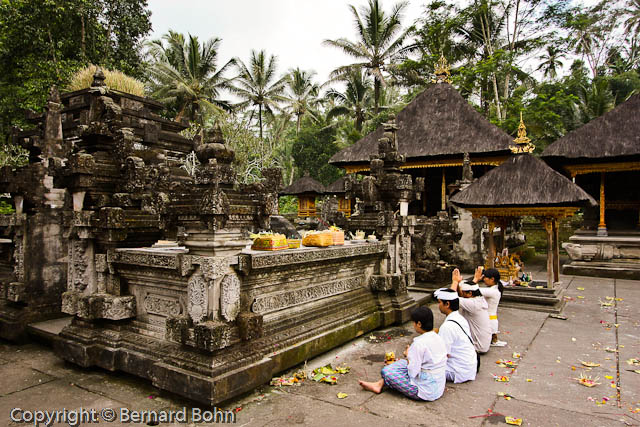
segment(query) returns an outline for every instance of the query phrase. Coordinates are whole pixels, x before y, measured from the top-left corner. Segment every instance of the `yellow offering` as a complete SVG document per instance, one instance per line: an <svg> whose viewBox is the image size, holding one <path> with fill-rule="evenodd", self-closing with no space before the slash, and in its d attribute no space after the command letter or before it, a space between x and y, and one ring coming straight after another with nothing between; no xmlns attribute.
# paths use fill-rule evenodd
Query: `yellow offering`
<svg viewBox="0 0 640 427"><path fill-rule="evenodd" d="M281 234L262 233L255 236L251 249L254 250L272 251L288 249L289 247L286 237Z"/></svg>
<svg viewBox="0 0 640 427"><path fill-rule="evenodd" d="M334 226L332 226L328 229L331 233L333 241L333 245L344 245L344 231L339 228L340 227Z"/></svg>
<svg viewBox="0 0 640 427"><path fill-rule="evenodd" d="M333 245L333 237L330 231L322 231L318 232L309 232L303 237L302 243L304 246L313 247L327 247Z"/></svg>

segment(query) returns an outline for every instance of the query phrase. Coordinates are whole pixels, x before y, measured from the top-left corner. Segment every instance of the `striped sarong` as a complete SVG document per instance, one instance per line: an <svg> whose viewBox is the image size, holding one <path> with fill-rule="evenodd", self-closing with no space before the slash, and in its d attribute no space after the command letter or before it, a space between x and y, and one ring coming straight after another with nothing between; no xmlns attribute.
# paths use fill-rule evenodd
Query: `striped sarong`
<svg viewBox="0 0 640 427"><path fill-rule="evenodd" d="M385 385L401 393L410 398L418 400L418 387L412 384L411 384L408 372L408 362L404 358L382 368L381 375L384 380Z"/></svg>

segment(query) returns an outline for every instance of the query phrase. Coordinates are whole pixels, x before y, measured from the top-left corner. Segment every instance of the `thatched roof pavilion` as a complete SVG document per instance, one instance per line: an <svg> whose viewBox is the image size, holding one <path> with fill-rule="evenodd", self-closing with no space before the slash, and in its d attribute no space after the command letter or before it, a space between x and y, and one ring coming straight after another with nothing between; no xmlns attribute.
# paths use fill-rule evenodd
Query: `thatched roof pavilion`
<svg viewBox="0 0 640 427"><path fill-rule="evenodd" d="M451 202L463 208L486 209L493 216L511 215L511 212L525 208L533 213L537 208L542 212L552 208L561 208L576 209L583 206L595 206L596 202L591 196L570 180L550 167L541 160L530 154L521 154L512 157L496 168L490 171L465 189L453 196Z"/></svg>
<svg viewBox="0 0 640 427"><path fill-rule="evenodd" d="M282 195L289 195L314 194L319 195L324 194L326 190L322 184L314 179L310 177L307 172L305 175L294 182L290 185L283 189L280 193Z"/></svg>
<svg viewBox="0 0 640 427"><path fill-rule="evenodd" d="M626 183L637 182L640 178L640 103L640 95L634 95L614 109L564 136L545 149L542 155L552 166L563 169L594 196L599 197L599 212L589 216L594 218L585 221L586 228L595 228L595 220L598 219L597 232L598 236L608 236L608 223L619 229L632 229L640 226L640 191L638 186L627 187Z"/></svg>
<svg viewBox="0 0 640 427"><path fill-rule="evenodd" d="M547 261L548 287L552 288L559 278L559 249L558 220L573 215L580 207L596 205L596 200L566 177L554 170L542 161L531 154L533 147L526 135L524 124L521 120L517 138L511 148L515 155L452 197L450 201L457 206L467 209L475 216L486 216L489 220L489 253L487 263L489 267L493 267L496 256L495 246L493 242L493 229L499 224L504 231L509 217L534 216L541 220L547 233L548 252Z"/></svg>
<svg viewBox="0 0 640 427"><path fill-rule="evenodd" d="M305 173L305 175L281 191L279 195L294 195L298 197L298 217L315 217L317 212L316 211L315 201L317 196L324 194L326 190L322 184L310 177L308 173Z"/></svg>
<svg viewBox="0 0 640 427"><path fill-rule="evenodd" d="M343 176L328 186L327 185L325 193L327 194L338 195L346 193L345 183L348 177L344 176Z"/></svg>
<svg viewBox="0 0 640 427"><path fill-rule="evenodd" d="M498 165L509 152L509 145L512 139L509 135L491 123L473 108L459 93L454 87L446 82L433 85L420 94L397 115L396 120L398 127L397 135L399 152L405 155L407 161L403 168L416 168L442 165L461 166L464 153L469 153L473 164L485 164ZM382 136L383 130L381 125L377 130L369 134L353 145L338 152L328 162L339 167L344 167L348 173L367 170L371 154L376 154L378 141Z"/></svg>
<svg viewBox="0 0 640 427"><path fill-rule="evenodd" d="M476 176L480 176L490 168L497 166L508 158L512 137L491 123L463 98L455 88L445 81L439 81L421 93L396 115L398 151L405 156L406 162L400 167L409 172L412 176L424 178L426 183L425 190L420 202L414 204L415 211L423 215L434 215L439 211L446 211L447 185L460 179L465 153L469 156L470 164ZM381 125L377 130L367 135L353 145L335 154L328 162L335 166L344 168L347 173L368 172L370 156L377 153L378 141L382 136L383 130Z"/></svg>
<svg viewBox="0 0 640 427"><path fill-rule="evenodd" d="M640 112L640 94L631 97L625 102L610 111L562 137L547 147L543 152L542 156L551 160L556 157L567 159L584 160L613 161L626 158L640 157L640 123L638 119Z"/></svg>

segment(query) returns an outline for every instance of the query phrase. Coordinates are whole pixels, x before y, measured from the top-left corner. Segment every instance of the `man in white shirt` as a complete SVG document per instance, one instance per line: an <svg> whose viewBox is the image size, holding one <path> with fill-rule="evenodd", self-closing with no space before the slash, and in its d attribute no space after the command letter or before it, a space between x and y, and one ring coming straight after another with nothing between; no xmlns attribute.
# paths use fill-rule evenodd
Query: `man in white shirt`
<svg viewBox="0 0 640 427"><path fill-rule="evenodd" d="M459 304L458 294L454 290L446 288L441 288L434 293L434 297L438 300L439 308L440 312L447 316L439 329L438 333L442 338L445 344L447 355L446 377L449 382L460 383L475 379L478 368L477 363L477 354L471 340L469 324L458 312Z"/></svg>
<svg viewBox="0 0 640 427"><path fill-rule="evenodd" d="M492 337L488 311L488 304L480 292L478 284L464 281L458 269L455 269L452 275L452 282L451 289L458 292L459 296L459 312L468 322L470 327L472 340L475 348L478 353L483 354L489 351Z"/></svg>

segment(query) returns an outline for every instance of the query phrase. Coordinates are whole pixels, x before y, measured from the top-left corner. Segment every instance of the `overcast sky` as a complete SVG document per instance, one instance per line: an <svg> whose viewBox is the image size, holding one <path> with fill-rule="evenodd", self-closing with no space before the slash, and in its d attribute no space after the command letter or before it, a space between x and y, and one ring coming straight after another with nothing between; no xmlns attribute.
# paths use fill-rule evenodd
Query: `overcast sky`
<svg viewBox="0 0 640 427"><path fill-rule="evenodd" d="M322 40L343 37L355 40L355 33L352 18L348 5L353 4L359 7L366 4L368 0L149 0L153 30L152 38L159 38L169 30L197 35L202 41L216 36L222 39L219 55L220 59L219 65L236 56L247 63L251 49L264 49L270 54L275 54L279 60L278 72L283 73L290 68L312 69L317 72L318 82L324 82L331 71L338 66L349 63L350 59L338 49L322 46ZM404 26L411 24L422 12L425 0L413 0L405 10ZM386 12L390 10L395 1L385 0L383 4Z"/></svg>

